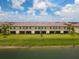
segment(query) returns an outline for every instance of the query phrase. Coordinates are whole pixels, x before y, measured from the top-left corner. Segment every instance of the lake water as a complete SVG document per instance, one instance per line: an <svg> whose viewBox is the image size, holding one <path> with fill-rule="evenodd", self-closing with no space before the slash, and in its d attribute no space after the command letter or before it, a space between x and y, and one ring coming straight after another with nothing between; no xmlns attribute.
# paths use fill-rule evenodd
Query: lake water
<svg viewBox="0 0 79 59"><path fill-rule="evenodd" d="M25 48L21 49L17 48L19 49L0 49L0 59L79 59L79 48Z"/></svg>

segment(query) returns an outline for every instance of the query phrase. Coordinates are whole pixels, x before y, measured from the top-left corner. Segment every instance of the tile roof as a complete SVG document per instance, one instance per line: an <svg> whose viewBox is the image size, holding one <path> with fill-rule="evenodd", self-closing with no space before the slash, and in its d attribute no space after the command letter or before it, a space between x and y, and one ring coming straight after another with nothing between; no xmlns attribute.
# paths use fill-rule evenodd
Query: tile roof
<svg viewBox="0 0 79 59"><path fill-rule="evenodd" d="M66 26L64 23L52 22L16 22L11 26Z"/></svg>
<svg viewBox="0 0 79 59"><path fill-rule="evenodd" d="M11 26L68 26L66 25L70 23L73 24L75 26L79 26L79 22L67 22L69 23L63 22L5 22L7 23L11 23ZM0 22L0 26L2 24L4 24L4 22Z"/></svg>

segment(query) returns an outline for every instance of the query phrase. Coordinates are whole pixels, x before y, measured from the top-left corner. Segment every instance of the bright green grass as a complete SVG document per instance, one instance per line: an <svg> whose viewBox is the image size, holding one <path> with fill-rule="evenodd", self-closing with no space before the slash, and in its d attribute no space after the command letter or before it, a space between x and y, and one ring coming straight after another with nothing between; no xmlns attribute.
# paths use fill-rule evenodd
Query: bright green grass
<svg viewBox="0 0 79 59"><path fill-rule="evenodd" d="M5 38L3 37L5 36L0 34L0 46L29 46L38 45L36 46L41 45L68 45L75 44L79 44L79 34L72 34L74 35L68 34L51 34L43 35L43 37L40 36L42 35L35 35L37 34L31 35L9 35Z"/></svg>

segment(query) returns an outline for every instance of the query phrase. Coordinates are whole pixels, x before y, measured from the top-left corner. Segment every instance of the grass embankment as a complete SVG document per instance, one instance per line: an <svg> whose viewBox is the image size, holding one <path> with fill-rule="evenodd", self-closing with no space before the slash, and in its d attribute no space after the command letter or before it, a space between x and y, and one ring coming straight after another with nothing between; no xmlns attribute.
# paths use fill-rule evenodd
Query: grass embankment
<svg viewBox="0 0 79 59"><path fill-rule="evenodd" d="M5 36L0 34L0 46L47 46L51 45L49 46L56 45L79 45L79 34L69 35L71 34L51 34L43 35L43 37L42 37L39 35L9 35L5 38L3 37Z"/></svg>

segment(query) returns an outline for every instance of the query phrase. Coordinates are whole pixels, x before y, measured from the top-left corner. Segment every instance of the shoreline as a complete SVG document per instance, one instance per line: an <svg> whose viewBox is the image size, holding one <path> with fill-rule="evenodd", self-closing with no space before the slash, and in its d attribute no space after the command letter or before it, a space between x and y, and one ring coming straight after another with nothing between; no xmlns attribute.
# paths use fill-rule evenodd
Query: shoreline
<svg viewBox="0 0 79 59"><path fill-rule="evenodd" d="M20 48L79 48L79 45L74 45L76 46L70 45L54 45L50 46L0 46L0 49L6 49L15 48L13 49Z"/></svg>

